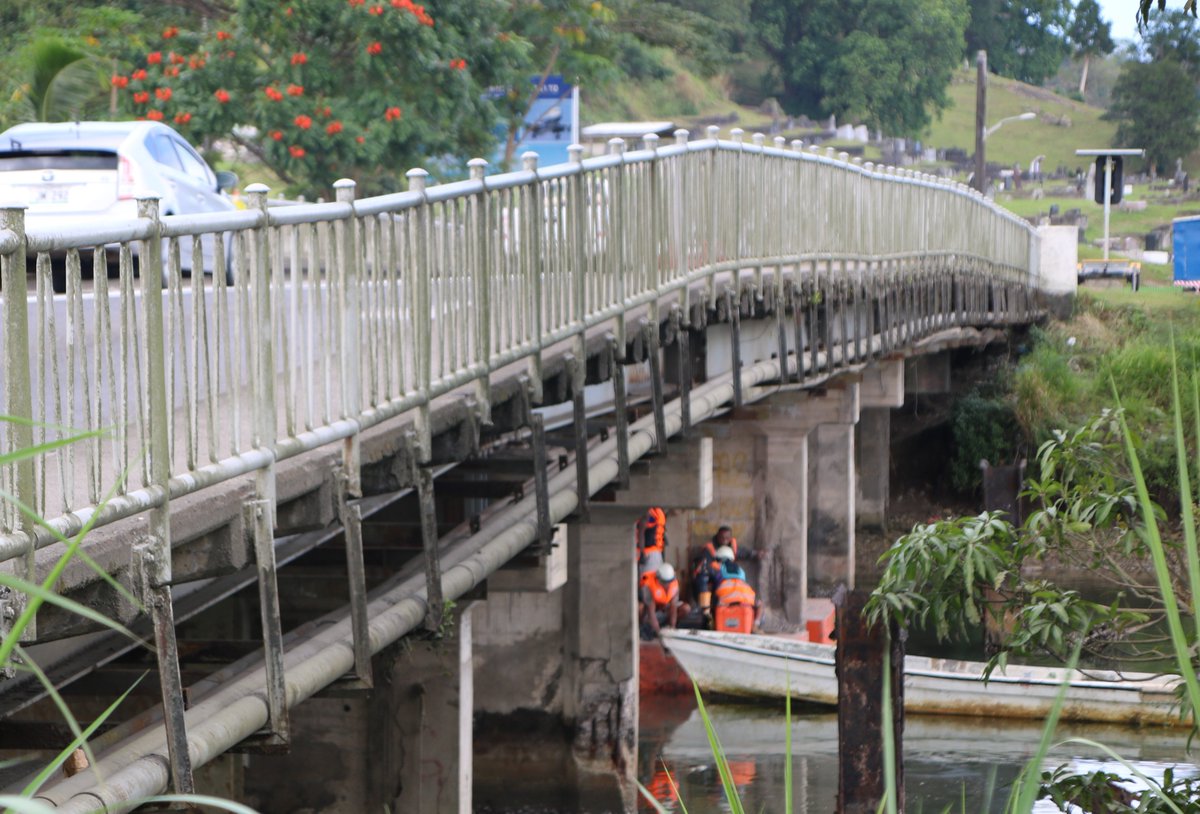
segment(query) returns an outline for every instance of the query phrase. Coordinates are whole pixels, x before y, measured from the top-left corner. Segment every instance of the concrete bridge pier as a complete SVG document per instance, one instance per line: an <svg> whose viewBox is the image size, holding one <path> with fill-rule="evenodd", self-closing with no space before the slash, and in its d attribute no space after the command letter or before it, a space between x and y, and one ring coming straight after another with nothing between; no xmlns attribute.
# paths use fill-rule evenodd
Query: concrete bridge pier
<svg viewBox="0 0 1200 814"><path fill-rule="evenodd" d="M517 738L523 733L542 742L535 757L555 778L573 777L579 787L614 798L612 803L631 811L636 805L635 775L638 722L638 660L636 523L650 505L672 510L706 507L712 498L712 441L698 437L669 442L667 454L634 467L629 491L603 490L589 505L588 522L569 521L559 528L554 557L565 558L566 569L555 579L515 578L506 567L488 580L489 599L480 605L475 620L476 720L487 732L480 737ZM684 541L672 539L665 556L684 573ZM546 743L562 744L563 754L547 754ZM511 751L526 750L524 743Z"/></svg>
<svg viewBox="0 0 1200 814"><path fill-rule="evenodd" d="M880 530L886 527L891 463L891 410L904 406L904 360L888 360L869 367L862 374L860 385L860 413L856 431L855 443L858 491L856 497L857 523L859 527Z"/></svg>
<svg viewBox="0 0 1200 814"><path fill-rule="evenodd" d="M262 814L329 813L389 810L398 814L468 814L472 809L472 724L474 676L471 668L472 606L466 602L446 617L443 637L425 640L406 638L373 657L374 688L370 690L331 688L291 710L291 740L286 755L250 754L244 774L246 791Z"/></svg>

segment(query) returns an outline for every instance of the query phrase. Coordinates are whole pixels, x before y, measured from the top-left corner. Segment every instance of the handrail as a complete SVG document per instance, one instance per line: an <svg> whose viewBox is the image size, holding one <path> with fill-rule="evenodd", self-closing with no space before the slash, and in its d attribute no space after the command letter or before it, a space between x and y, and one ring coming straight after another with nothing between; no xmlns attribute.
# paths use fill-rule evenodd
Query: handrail
<svg viewBox="0 0 1200 814"><path fill-rule="evenodd" d="M0 450L65 438L66 427L110 433L44 454L30 469L0 466L0 487L32 507L62 534L74 533L98 510L100 523L113 522L251 471L270 479L277 461L353 437L366 428L410 410L426 411L434 398L519 360L536 358L544 346L615 319L622 337L625 321L643 313L656 320L660 301L687 303L695 288L712 308L727 288L742 292L744 270L776 269L778 290L876 275L898 282L936 270L978 280L1034 286L1037 237L1032 227L960 183L800 147L782 148L760 138L719 140L711 130L706 139L661 144L649 137L640 148L586 159L576 146L568 163L542 169L527 156L522 170L426 188L424 171L412 171L409 191L355 200L353 182L339 181L336 201L268 208L265 187L248 188L251 209L229 213L159 217L154 205L139 219L49 231L25 227L21 208L0 209L0 305L6 315L25 312L28 327L7 325L0 413L34 422L32 432L0 421ZM53 540L6 505L0 508L0 561L26 555ZM166 400L166 433L152 426L151 396ZM103 510L96 507L124 472L128 478ZM152 477L153 463L163 461L167 471ZM26 253L33 275L26 295Z"/></svg>

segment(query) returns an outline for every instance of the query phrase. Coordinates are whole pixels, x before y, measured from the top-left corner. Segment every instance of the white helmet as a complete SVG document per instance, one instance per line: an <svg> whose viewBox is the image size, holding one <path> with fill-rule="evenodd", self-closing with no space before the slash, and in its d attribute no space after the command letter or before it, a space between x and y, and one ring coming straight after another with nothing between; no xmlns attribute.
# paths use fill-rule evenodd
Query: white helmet
<svg viewBox="0 0 1200 814"><path fill-rule="evenodd" d="M658 568L656 572L657 577L660 582L669 582L676 579L676 573L674 567L668 563L663 563Z"/></svg>
<svg viewBox="0 0 1200 814"><path fill-rule="evenodd" d="M725 545L718 548L715 553L716 559L723 560L733 561L735 558L735 554L731 546Z"/></svg>

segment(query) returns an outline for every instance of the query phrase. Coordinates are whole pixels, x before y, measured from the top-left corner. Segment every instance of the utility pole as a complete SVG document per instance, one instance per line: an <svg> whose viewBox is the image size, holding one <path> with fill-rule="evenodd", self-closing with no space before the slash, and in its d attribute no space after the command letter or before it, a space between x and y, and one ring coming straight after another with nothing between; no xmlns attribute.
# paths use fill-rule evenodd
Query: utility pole
<svg viewBox="0 0 1200 814"><path fill-rule="evenodd" d="M977 82L976 105L976 119L975 132L976 136L974 181L973 186L982 193L986 193L986 157L985 153L986 125L987 62L987 52L981 49L977 54Z"/></svg>

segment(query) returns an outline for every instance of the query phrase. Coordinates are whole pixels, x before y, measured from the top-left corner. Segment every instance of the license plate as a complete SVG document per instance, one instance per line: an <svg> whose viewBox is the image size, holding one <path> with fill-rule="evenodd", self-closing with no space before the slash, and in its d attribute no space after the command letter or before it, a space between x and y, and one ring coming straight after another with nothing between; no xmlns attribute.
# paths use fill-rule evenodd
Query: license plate
<svg viewBox="0 0 1200 814"><path fill-rule="evenodd" d="M53 204L66 203L69 198L69 187L62 185L54 186L41 186L31 188L31 203L49 203Z"/></svg>

